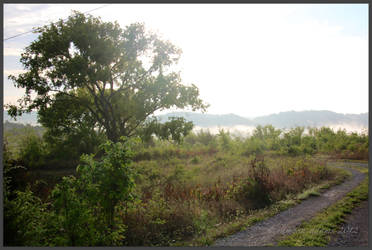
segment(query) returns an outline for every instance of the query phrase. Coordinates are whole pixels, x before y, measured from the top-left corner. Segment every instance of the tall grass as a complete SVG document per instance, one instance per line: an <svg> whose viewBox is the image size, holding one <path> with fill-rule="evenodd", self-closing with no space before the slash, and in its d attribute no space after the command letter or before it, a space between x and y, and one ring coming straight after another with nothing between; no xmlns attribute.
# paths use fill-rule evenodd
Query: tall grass
<svg viewBox="0 0 372 250"><path fill-rule="evenodd" d="M285 132L267 126L258 128L250 138L237 138L224 131L216 135L203 131L187 136L181 145L155 139L149 144L140 143L132 145L134 153L132 166L135 172L133 176L136 186L131 191L132 201L118 201L120 209L116 213L115 221L126 228L121 245L134 246L170 246L204 234L217 225L231 223L251 215L253 211L269 207L278 201L284 200L291 196L300 194L305 190L311 190L303 197L317 193L311 191L312 187L324 182L338 178L340 174L326 167L325 162L315 161L312 156L319 153L331 155L337 158L345 157L363 159L368 151L368 137L353 134L347 135L340 132L336 133L326 129L315 129L310 131L309 135L304 135L301 128ZM33 163L25 167L32 170L19 169L12 172L11 192L18 190L25 190L25 183L31 183L30 190L41 198L43 202L50 202L49 193L63 175L74 174L68 171L46 170L37 167L50 164L48 159L51 155L47 144L41 138L25 144L23 161L19 159L14 160L6 147L7 164L12 166L22 161L26 166L27 158ZM115 186L120 185L120 180L116 180ZM109 180L116 179L112 175ZM32 180L39 180L38 184Z"/></svg>
<svg viewBox="0 0 372 250"><path fill-rule="evenodd" d="M212 181L208 181L208 171L198 172L198 177L191 181L194 177L191 164L168 173L170 166L163 165L165 171L157 173L157 185L151 186L144 184L138 186L139 199L122 216L123 223L127 224L127 233L124 245L165 246L170 245L177 241L188 239L204 233L207 228L219 223L229 222L243 215L248 215L250 211L268 206L279 200L283 199L289 194L296 194L324 180L329 180L335 178L335 173L326 167L324 162L316 162L308 158L285 158L278 162L269 161L271 165L267 164L264 157L253 157L247 161L236 163L233 156L225 156L225 169L219 169L220 160L212 159L203 159L199 164L211 164L221 175ZM136 163L140 166L151 169L147 178L152 179L157 164L160 169L161 161L151 161L151 165ZM142 184L149 182L142 180ZM230 165L232 161L236 165Z"/></svg>

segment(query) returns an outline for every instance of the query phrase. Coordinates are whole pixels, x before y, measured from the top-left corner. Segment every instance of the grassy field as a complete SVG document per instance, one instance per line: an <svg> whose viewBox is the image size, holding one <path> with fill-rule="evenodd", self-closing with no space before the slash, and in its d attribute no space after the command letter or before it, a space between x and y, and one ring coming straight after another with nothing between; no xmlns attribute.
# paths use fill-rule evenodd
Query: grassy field
<svg viewBox="0 0 372 250"><path fill-rule="evenodd" d="M92 176L89 171L77 172L71 164L79 159L74 159L76 152L70 158L66 157L70 151L62 151L55 155L56 147L49 150L47 141L36 134L6 133L6 140L17 138L18 134L22 135L15 143L6 144L5 157L6 169L12 169L4 174L7 179L6 211L7 245L57 246L62 245L103 245L107 244L123 246L203 246L210 245L217 239L238 231L276 214L300 202L310 196L318 195L324 190L343 181L351 173L327 165L327 160L338 155L332 153L333 144L345 149L337 153L343 152L350 153L347 144L349 139L342 141L328 130L319 130L317 135L301 135L304 130L298 129L291 130L279 138L279 132L271 127L260 128L249 138L234 137L222 131L217 135L204 132L187 136L182 143L178 144L167 141L155 140L147 143L139 142L131 144L132 163L122 168L127 173L122 177L130 176L127 192L121 199L114 190L122 191L118 187L125 184L110 167L116 166L108 163L110 158L123 152L110 153L113 147L111 143L106 155L101 152L84 160L89 163L84 169L90 169L98 176ZM365 149L364 136L358 137L352 135L350 140L361 147L355 152L364 157ZM110 197L117 197L115 205L110 207ZM113 233L105 233L107 220ZM64 159L56 165L60 154ZM13 169L18 165L26 167ZM92 235L102 235L102 239ZM34 224L35 229L29 227ZM106 176L103 171L108 171Z"/></svg>
<svg viewBox="0 0 372 250"><path fill-rule="evenodd" d="M243 157L233 153L219 152L194 155L190 152L190 157L173 157L168 159L146 160L139 161L134 164L139 173L137 180L137 192L140 202L133 206L123 218L128 224L128 245L162 245L187 246L192 245L201 246L210 244L215 239L240 230L245 227L271 216L292 206L311 195L315 195L322 190L338 183L349 176L348 172L333 168L325 167L325 162L319 162L309 157L283 157L263 156L259 161L255 156Z"/></svg>

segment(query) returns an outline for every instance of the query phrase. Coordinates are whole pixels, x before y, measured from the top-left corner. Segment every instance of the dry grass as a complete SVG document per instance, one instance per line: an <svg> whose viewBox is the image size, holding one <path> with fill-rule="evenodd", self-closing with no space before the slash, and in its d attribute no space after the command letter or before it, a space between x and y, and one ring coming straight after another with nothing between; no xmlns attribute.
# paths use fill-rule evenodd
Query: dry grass
<svg viewBox="0 0 372 250"><path fill-rule="evenodd" d="M232 222L249 215L253 211L270 205L285 198L290 194L297 194L315 184L332 179L337 175L326 167L324 162L319 163L308 158L250 158L219 152L213 156L206 154L199 154L197 160L192 161L193 158L173 158L165 160L140 161L136 163L143 179L139 182L137 187L138 201L122 214L122 218L127 227L126 245L161 246L167 246L191 239L198 235L202 235L215 225Z"/></svg>

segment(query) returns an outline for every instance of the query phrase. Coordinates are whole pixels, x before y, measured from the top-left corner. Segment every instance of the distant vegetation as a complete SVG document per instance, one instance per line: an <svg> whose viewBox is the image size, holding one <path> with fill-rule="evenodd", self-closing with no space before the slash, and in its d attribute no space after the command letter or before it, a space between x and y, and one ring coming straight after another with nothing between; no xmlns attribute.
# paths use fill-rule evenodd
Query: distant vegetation
<svg viewBox="0 0 372 250"><path fill-rule="evenodd" d="M181 51L169 42L161 40L156 34L147 32L142 24L132 24L123 29L116 23L104 22L99 18L75 12L69 18L35 29L39 36L27 47L20 58L26 72L10 78L17 87L25 89L24 98L16 105L6 105L9 116L16 117L36 111L41 126L35 127L5 122L3 148L4 239L6 246L160 246L205 245L220 235L218 228L230 231L240 225L236 222L249 216L252 223L264 217L254 217L255 213L274 214L314 192L318 186L335 184L347 177L347 173L327 166L325 158L368 160L368 135L339 131L335 132L329 128L308 128L308 133L304 134L304 127L295 127L289 130L282 130L270 125L257 126L250 137L237 137L222 129L217 135L205 130L192 132L194 124L180 116L161 121L153 115L157 111L172 108L199 110L204 111L209 106L199 98L199 89L194 85L183 85L178 72L173 72L171 66L177 62ZM233 122L242 122L241 118L231 115Z"/></svg>
<svg viewBox="0 0 372 250"><path fill-rule="evenodd" d="M256 117L251 119L242 117L234 114L219 115L201 114L186 112L176 112L158 116L160 119L167 120L167 118L173 116L182 117L189 121L191 121L197 126L205 128L215 126L234 126L238 125L253 126L259 126L272 125L277 128L287 128L287 129L300 126L305 127L319 127L335 125L347 125L351 127L360 127L368 129L368 113L358 114L342 114L329 111L302 111L298 112L292 111L287 112L282 112L265 116Z"/></svg>
<svg viewBox="0 0 372 250"><path fill-rule="evenodd" d="M258 117L250 119L233 114L218 115L194 113L190 112L175 112L157 116L162 122L166 121L171 117L182 117L191 122L196 126L204 128L219 127L217 126L226 127L231 127L239 125L255 127L259 125L263 126L268 125L272 125L277 128L291 128L299 126L308 127L318 127L339 125L342 127L347 126L351 128L361 128L368 129L368 113L358 114L342 114L329 111L302 111L300 112L291 111L287 112L281 112L281 113ZM21 123L29 123L34 126L37 122L37 115L35 111L18 118ZM13 122L12 117L11 119L4 110L4 119Z"/></svg>
<svg viewBox="0 0 372 250"><path fill-rule="evenodd" d="M306 136L300 126L285 132L270 126L258 126L251 137L245 138L235 137L222 130L216 136L207 131L191 133L178 143L167 142L153 137L147 141L136 140L129 143L86 148L82 140L77 144L66 142L68 146L56 146L45 138L46 134L43 128L5 123L4 138L4 154L6 189L5 211L6 245L107 245L158 246L183 245L205 234L217 224L231 223L235 220L248 215L253 211L300 193L317 185L341 177L341 173L325 166L324 162L314 160L316 155L327 155L339 159L368 160L368 135L349 134L344 131L335 132L329 128L311 129ZM95 174L102 176L104 182L95 182ZM110 196L111 191L116 202L102 199ZM108 234L100 235L104 228L111 228ZM83 153L94 153L89 156L78 157ZM121 160L125 160L119 165L115 165ZM107 209L105 204L113 204ZM73 169L80 164L76 171ZM123 173L121 178L119 170Z"/></svg>

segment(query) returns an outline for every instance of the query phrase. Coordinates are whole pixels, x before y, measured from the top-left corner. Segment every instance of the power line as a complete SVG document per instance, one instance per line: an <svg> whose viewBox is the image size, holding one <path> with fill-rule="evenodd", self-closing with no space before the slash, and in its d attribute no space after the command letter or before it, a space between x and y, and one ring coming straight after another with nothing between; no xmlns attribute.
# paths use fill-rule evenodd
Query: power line
<svg viewBox="0 0 372 250"><path fill-rule="evenodd" d="M31 30L26 32L20 33L18 34L4 39L3 41L7 41L7 40L15 38L26 34L30 33L34 31L34 29ZM111 4L107 4L102 6L101 6L91 10L84 12L82 13L85 14L86 14L96 10L101 9L110 5ZM68 18L64 19L62 20L65 21L68 19Z"/></svg>

